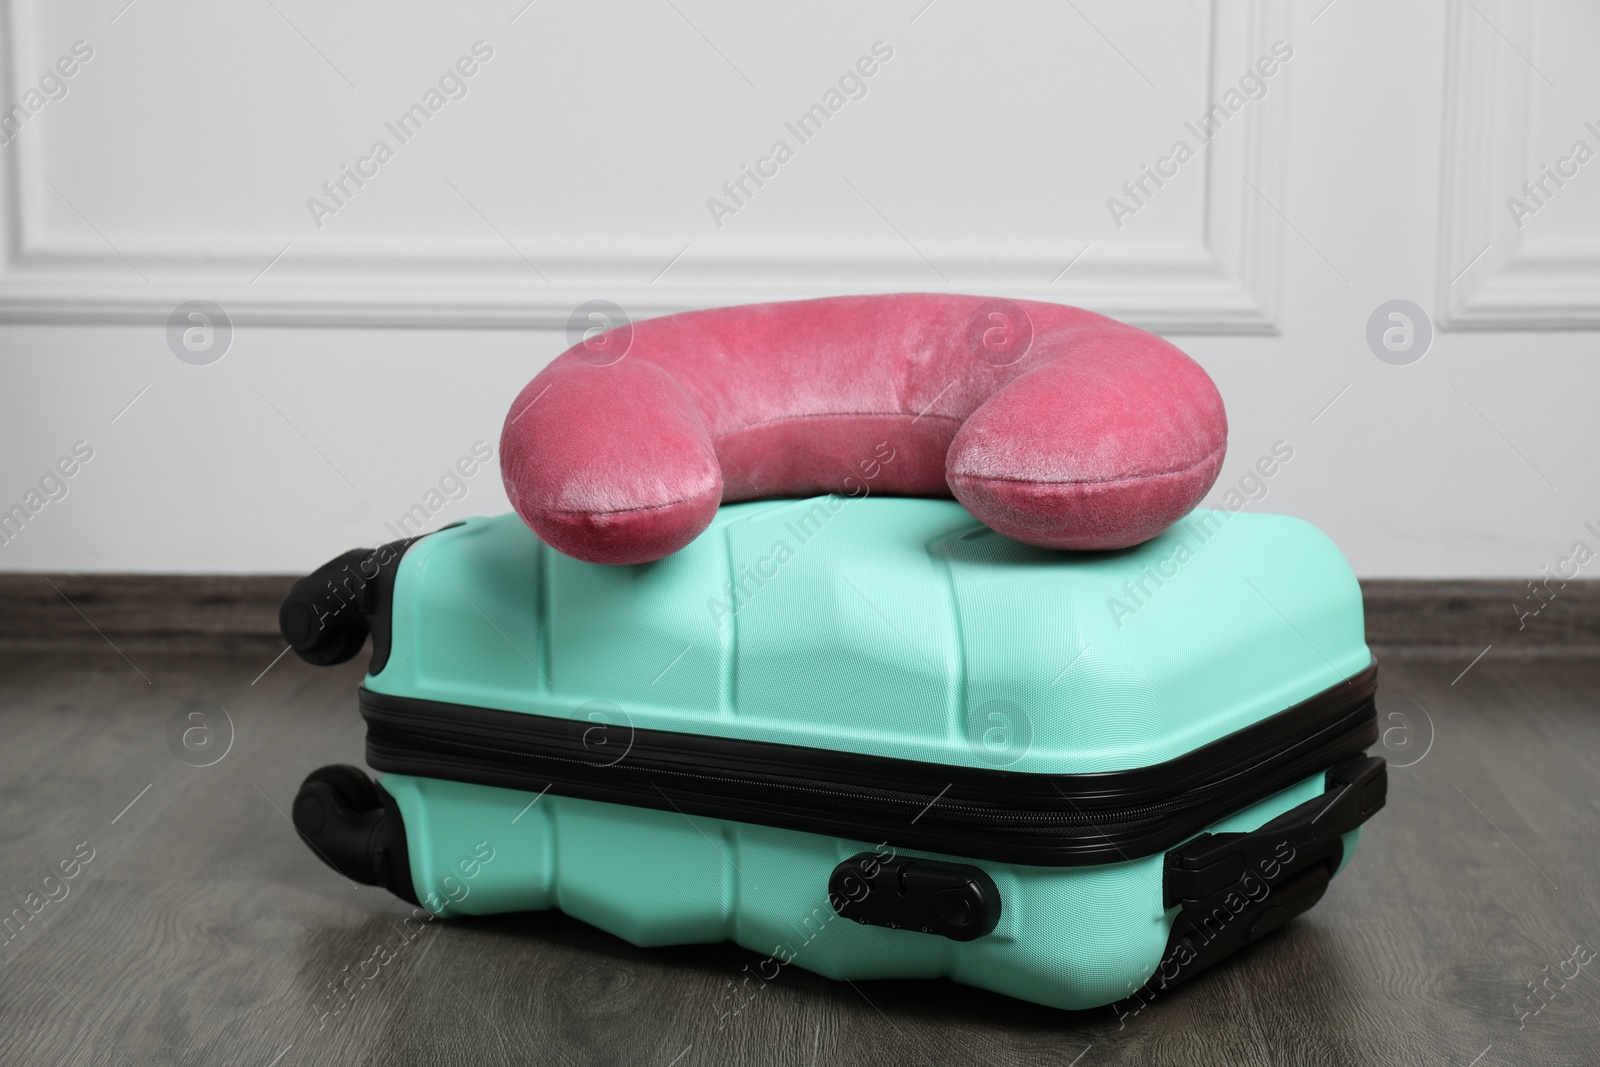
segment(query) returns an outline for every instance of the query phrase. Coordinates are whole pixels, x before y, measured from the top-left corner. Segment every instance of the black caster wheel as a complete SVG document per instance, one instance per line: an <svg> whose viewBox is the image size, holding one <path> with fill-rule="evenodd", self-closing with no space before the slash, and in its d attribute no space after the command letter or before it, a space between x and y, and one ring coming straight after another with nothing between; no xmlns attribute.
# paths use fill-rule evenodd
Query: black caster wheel
<svg viewBox="0 0 1600 1067"><path fill-rule="evenodd" d="M361 565L373 554L371 549L354 549L330 561L294 584L280 606L279 616L280 634L303 660L314 665L327 666L348 661L359 653L369 633L369 626L357 603L366 584Z"/></svg>
<svg viewBox="0 0 1600 1067"><path fill-rule="evenodd" d="M360 769L349 765L330 765L312 772L302 784L293 803L292 822L304 841L323 862L353 882L385 887L415 904L402 816L392 798Z"/></svg>

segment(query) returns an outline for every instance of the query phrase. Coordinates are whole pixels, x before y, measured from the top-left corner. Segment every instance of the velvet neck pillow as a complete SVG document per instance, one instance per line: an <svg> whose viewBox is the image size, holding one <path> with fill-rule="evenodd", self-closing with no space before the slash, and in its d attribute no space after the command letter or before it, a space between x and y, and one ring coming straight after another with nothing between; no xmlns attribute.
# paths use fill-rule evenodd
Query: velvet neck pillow
<svg viewBox="0 0 1600 1067"><path fill-rule="evenodd" d="M516 397L502 430L501 457L505 487L514 508L542 540L570 556L598 563L627 564L663 559L705 529L720 503L767 497L885 494L956 498L985 524L1018 541L1054 549L1089 550L1128 547L1158 535L1197 504L1218 475L1226 445L1226 418L1220 395L1204 370L1162 338L1090 312L1060 305L943 294L897 294L831 298L697 311L652 319L588 338L555 359Z"/></svg>

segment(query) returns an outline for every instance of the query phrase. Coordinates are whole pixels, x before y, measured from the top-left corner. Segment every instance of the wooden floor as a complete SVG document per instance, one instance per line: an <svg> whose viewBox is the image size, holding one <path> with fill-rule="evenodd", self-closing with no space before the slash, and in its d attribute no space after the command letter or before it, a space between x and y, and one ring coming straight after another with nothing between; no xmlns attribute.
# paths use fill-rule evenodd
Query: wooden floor
<svg viewBox="0 0 1600 1067"><path fill-rule="evenodd" d="M699 1064L1269 1064L1592 1065L1600 1061L1600 957L1579 968L1600 943L1600 661L1484 658L1459 679L1465 657L1387 661L1379 682L1392 762L1389 808L1373 823L1354 862L1316 909L1241 957L1124 1019L1110 1011L1064 1014L943 982L836 983L790 968L720 1029L717 1004L754 956L728 946L641 950L556 913L400 927L404 906L381 890L353 886L320 864L297 839L284 814L304 773L326 762L361 762L362 727L353 702L360 666L315 670L287 656L258 679L271 656L204 656L103 650L0 653L0 898L6 911L30 901L38 912L0 940L0 1063L96 1065ZM169 748L168 723L191 700L224 707L233 727L232 745L212 767L188 766ZM344 969L377 975L347 1010L318 1022ZM393 953L381 967L369 962L380 942Z"/></svg>

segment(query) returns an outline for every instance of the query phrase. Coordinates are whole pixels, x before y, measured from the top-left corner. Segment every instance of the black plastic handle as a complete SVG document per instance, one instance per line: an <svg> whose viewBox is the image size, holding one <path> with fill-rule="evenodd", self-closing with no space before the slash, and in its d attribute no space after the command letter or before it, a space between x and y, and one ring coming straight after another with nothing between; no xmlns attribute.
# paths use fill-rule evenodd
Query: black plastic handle
<svg viewBox="0 0 1600 1067"><path fill-rule="evenodd" d="M1127 1000L1147 1002L1161 991L1180 984L1306 912L1322 898L1344 856L1342 837L1362 824L1385 805L1387 789L1386 764L1382 758L1362 756L1327 771L1324 792L1248 833L1203 834L1166 854L1164 874L1165 906L1179 907L1162 961L1144 987Z"/></svg>
<svg viewBox="0 0 1600 1067"><path fill-rule="evenodd" d="M1335 868L1342 859L1342 836L1361 825L1385 805L1387 785L1386 762L1380 757L1362 756L1327 771L1324 792L1248 833L1202 834L1167 854L1164 875L1165 906L1170 907L1186 902L1202 901L1229 891L1253 874L1273 882L1317 864L1330 863Z"/></svg>

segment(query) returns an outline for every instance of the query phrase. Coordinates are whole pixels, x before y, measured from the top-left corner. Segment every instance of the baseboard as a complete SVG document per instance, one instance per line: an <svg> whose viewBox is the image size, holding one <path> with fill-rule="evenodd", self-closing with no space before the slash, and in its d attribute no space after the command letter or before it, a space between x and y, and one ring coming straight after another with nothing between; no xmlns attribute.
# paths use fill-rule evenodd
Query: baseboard
<svg viewBox="0 0 1600 1067"><path fill-rule="evenodd" d="M278 603L295 579L287 574L0 574L0 648L103 648L107 645L144 651L280 651L284 644L277 631ZM1600 657L1600 580L1538 587L1539 599L1524 581L1413 581L1384 579L1361 583L1366 599L1366 640L1380 656L1431 657L1476 654L1493 644L1497 656L1550 657Z"/></svg>
<svg viewBox="0 0 1600 1067"><path fill-rule="evenodd" d="M0 648L104 647L109 643L124 650L277 652L284 647L276 628L277 606L296 576L89 574L11 574L0 574ZM1494 644L1497 654L1531 657L1600 657L1600 581L1574 582L1548 589L1538 585L1538 600L1525 582L1510 580L1376 580L1364 582L1368 642L1380 655L1451 656L1477 653Z"/></svg>
<svg viewBox="0 0 1600 1067"><path fill-rule="evenodd" d="M1550 587L1517 580L1370 580L1362 582L1368 642L1378 653L1416 656L1474 654L1493 644L1496 656L1549 657L1600 657L1600 581L1572 581L1561 587L1554 578Z"/></svg>
<svg viewBox="0 0 1600 1067"><path fill-rule="evenodd" d="M277 631L277 607L298 576L113 574L7 574L0 574L0 648L105 648L108 644L125 651L279 651L285 646Z"/></svg>

